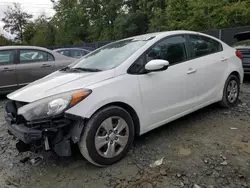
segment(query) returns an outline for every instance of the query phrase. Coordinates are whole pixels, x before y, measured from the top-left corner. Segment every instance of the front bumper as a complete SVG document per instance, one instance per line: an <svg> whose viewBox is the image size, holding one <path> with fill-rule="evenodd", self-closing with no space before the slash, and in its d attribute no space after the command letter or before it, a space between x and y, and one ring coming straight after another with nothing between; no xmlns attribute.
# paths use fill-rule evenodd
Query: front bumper
<svg viewBox="0 0 250 188"><path fill-rule="evenodd" d="M42 139L42 132L41 130L31 129L28 128L23 124L18 125L14 124L10 124L10 122L7 122L7 127L8 129L14 136L22 141L27 144L32 143L30 142L35 141L41 139Z"/></svg>
<svg viewBox="0 0 250 188"><path fill-rule="evenodd" d="M4 115L7 123L7 127L10 133L20 140L17 145L17 149L21 152L26 151L31 151L36 152L53 150L55 152L60 156L71 156L71 144L79 141L81 133L83 129L84 124L84 120L80 117L67 114L62 114L56 117L41 120L32 122L28 122L21 116L17 115L17 111L19 103L15 101L9 101L6 105ZM26 147L18 147L21 145Z"/></svg>

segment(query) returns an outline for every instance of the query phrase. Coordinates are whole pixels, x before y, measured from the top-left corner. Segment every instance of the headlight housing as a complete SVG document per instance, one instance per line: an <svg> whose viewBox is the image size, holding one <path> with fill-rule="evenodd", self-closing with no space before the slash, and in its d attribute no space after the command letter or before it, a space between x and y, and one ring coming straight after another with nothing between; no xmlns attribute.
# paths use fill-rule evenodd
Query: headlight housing
<svg viewBox="0 0 250 188"><path fill-rule="evenodd" d="M84 99L89 95L90 95L92 91L90 90L76 90L64 93L63 93L45 98L31 103L24 106L18 109L18 115L22 115L27 121L31 121L48 118L48 117L52 117L57 115L72 107Z"/></svg>

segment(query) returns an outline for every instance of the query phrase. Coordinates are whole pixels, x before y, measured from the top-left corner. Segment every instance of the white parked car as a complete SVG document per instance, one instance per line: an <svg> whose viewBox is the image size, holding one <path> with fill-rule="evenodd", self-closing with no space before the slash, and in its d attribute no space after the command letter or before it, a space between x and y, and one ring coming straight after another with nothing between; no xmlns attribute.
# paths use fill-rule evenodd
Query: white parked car
<svg viewBox="0 0 250 188"><path fill-rule="evenodd" d="M21 140L17 145L18 151L25 151L29 150L38 151L42 149L55 151L58 155L67 156L71 154L71 145L77 142L83 156L90 162L99 166L110 165L120 160L129 150L136 135L140 135L213 103L218 102L225 107L230 107L236 104L239 94L240 87L243 81L243 71L241 57L241 53L219 40L210 36L196 32L182 31L170 31L143 35L129 38L112 43L94 51L69 66L32 83L25 87L8 95L9 101L5 109L5 116L8 123L8 130Z"/></svg>

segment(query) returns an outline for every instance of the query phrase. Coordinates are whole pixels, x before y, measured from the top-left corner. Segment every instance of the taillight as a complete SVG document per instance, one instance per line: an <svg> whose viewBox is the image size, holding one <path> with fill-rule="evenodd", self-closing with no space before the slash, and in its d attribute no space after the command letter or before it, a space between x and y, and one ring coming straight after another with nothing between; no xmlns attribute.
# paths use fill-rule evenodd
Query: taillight
<svg viewBox="0 0 250 188"><path fill-rule="evenodd" d="M237 51L235 52L237 57L241 59L242 61L242 54L239 50L235 50Z"/></svg>

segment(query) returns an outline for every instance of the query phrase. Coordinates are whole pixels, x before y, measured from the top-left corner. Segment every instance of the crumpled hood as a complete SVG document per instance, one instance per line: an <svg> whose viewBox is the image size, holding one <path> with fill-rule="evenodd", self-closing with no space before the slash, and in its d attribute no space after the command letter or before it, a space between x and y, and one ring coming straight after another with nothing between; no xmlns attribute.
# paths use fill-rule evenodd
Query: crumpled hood
<svg viewBox="0 0 250 188"><path fill-rule="evenodd" d="M26 102L33 102L40 99L65 92L73 90L85 88L91 85L111 78L114 77L114 70L107 70L109 71L95 72L88 72L76 73L60 72L58 71L51 74L28 85L8 95L7 97L12 100Z"/></svg>

